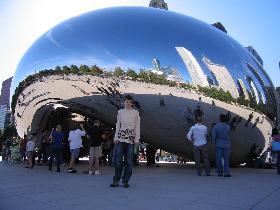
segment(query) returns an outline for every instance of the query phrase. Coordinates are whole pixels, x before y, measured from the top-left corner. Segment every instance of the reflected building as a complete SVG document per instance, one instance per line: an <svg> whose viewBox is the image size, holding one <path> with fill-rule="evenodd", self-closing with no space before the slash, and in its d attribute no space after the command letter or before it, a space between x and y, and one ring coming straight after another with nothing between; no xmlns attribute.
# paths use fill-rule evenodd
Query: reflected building
<svg viewBox="0 0 280 210"><path fill-rule="evenodd" d="M204 57L203 56L202 60L208 68L214 75L216 79L218 82L218 87L224 90L224 91L228 91L232 96L234 98L238 98L239 96L239 94L237 88L233 79L231 75L225 66L213 63L208 58Z"/></svg>
<svg viewBox="0 0 280 210"><path fill-rule="evenodd" d="M209 85L207 78L201 68L196 59L190 51L183 47L175 47L180 56L185 64L189 73L191 77L192 81L191 81L193 85L198 85L204 87L208 87Z"/></svg>
<svg viewBox="0 0 280 210"><path fill-rule="evenodd" d="M258 53L252 46L247 46L249 47L245 47L260 63L263 67L263 61L261 57Z"/></svg>
<svg viewBox="0 0 280 210"><path fill-rule="evenodd" d="M149 6L150 7L163 9L168 10L168 7L167 3L164 2L164 0L151 0Z"/></svg>
<svg viewBox="0 0 280 210"><path fill-rule="evenodd" d="M236 98L240 95L235 83L242 83L237 79L242 78L244 82L239 87L246 96L245 88L258 101L271 108L266 113L272 120L276 115L276 108L275 89L269 77L260 64L245 48L232 38L208 24L187 16L166 10L141 7L117 7L98 10L86 13L68 20L54 27L37 39L24 55L18 65L13 79L12 88L13 99L12 104L13 114L19 136L29 132L40 134L43 129L54 127L57 123L61 123L67 133L70 120L68 116L78 114L91 119L98 119L114 128L118 110L123 107L124 94L131 94L136 101L137 107L140 111L141 123L141 139L159 148L181 156L185 156L189 159L193 159L193 145L186 140L186 131L193 125L186 120L185 114L186 106L194 110L197 105L197 100L201 95L204 114L204 122L208 128L218 121L219 114L228 112L241 117L241 123L233 128L230 134L230 139L234 140L231 152L231 163L237 163L244 162L254 142L264 149L268 144L269 135L266 131L271 130L271 123L269 118L265 118L263 123L253 128L244 126L248 116L252 111L228 102L220 95L209 95L209 84L214 84L231 93ZM116 68L123 74L129 68L131 77L126 75L119 77L113 75ZM215 159L214 151L210 150L211 161ZM188 84L205 87L200 93L198 88ZM165 101L164 106L161 105L159 96ZM216 105L214 110L211 104L213 98ZM254 110L254 117L262 114ZM145 72L155 71L150 75ZM207 58L220 64L215 64ZM183 83L178 87L178 82Z"/></svg>
<svg viewBox="0 0 280 210"><path fill-rule="evenodd" d="M246 99L244 100L249 100L249 95L245 85L242 79L237 79L239 87L240 93L240 95L244 97Z"/></svg>

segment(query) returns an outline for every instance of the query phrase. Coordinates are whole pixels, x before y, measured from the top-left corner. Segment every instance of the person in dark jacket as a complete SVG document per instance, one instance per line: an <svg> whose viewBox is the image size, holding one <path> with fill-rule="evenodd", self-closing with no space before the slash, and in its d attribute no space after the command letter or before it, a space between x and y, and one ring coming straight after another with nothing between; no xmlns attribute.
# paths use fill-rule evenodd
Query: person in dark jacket
<svg viewBox="0 0 280 210"><path fill-rule="evenodd" d="M217 172L218 176L223 176L223 172L224 173L224 177L231 177L231 175L229 171L229 164L230 144L229 134L230 132L230 126L226 123L227 117L223 114L221 114L219 118L220 118L220 122L216 124L213 128L211 132L212 136L212 140L213 140L215 144L216 156L216 162ZM224 161L224 167L222 164L222 158Z"/></svg>
<svg viewBox="0 0 280 210"><path fill-rule="evenodd" d="M60 172L60 167L62 158L62 154L64 146L63 144L64 136L64 132L63 134L61 125L57 125L55 130L53 127L50 137L51 141L51 153L49 163L49 169L51 172L52 168L52 164L55 157L56 160L57 172Z"/></svg>
<svg viewBox="0 0 280 210"><path fill-rule="evenodd" d="M88 171L89 175L101 175L101 171L99 165L100 159L102 156L102 149L101 145L102 139L102 134L101 123L99 120L95 120L93 124L93 127L89 127L87 130L86 128L87 136L90 142L89 144L90 148L89 155L90 156L89 161L89 169ZM94 163L94 167L93 165Z"/></svg>

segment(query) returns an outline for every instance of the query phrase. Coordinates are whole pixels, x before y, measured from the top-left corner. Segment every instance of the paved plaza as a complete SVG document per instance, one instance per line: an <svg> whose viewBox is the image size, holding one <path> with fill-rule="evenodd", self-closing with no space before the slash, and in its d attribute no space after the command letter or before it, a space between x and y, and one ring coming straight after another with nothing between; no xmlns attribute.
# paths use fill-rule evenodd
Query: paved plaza
<svg viewBox="0 0 280 210"><path fill-rule="evenodd" d="M77 174L70 174L66 173L66 168L60 173L48 171L46 166L36 166L33 170L23 168L23 164L6 164L0 161L0 210L15 210L19 209L36 210L63 209L116 210L114 209L127 210L137 209L146 210L197 210L201 209L226 210L233 210L237 209L244 210L250 209L259 210L280 210L280 176L276 175L276 171L268 169L232 168L232 173L233 177L228 178L213 176L196 176L193 165L189 164L160 164L160 167L149 168L143 165L135 168L130 184L130 188L124 188L121 186L117 188L110 188L113 172L113 168L107 167L103 170L103 174L99 176L87 175L82 173L86 168L86 162L82 162L79 167Z"/></svg>

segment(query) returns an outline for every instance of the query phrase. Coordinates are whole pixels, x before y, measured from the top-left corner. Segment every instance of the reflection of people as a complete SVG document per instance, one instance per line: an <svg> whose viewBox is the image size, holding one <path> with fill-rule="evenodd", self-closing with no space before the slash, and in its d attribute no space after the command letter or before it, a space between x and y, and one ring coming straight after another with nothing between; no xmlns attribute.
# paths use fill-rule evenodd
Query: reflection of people
<svg viewBox="0 0 280 210"><path fill-rule="evenodd" d="M208 150L206 136L207 132L207 128L206 126L202 124L202 118L200 117L198 117L195 125L191 127L187 135L187 138L191 141L193 142L194 148L195 166L196 164L197 172L198 176L201 176L202 172L201 166L200 163L200 158L201 154L203 156L203 160L205 167L206 175L209 176L210 176L210 164L208 158Z"/></svg>
<svg viewBox="0 0 280 210"><path fill-rule="evenodd" d="M216 106L214 100L212 100L212 107L215 109Z"/></svg>
<svg viewBox="0 0 280 210"><path fill-rule="evenodd" d="M197 118L201 118L201 120L204 114L203 110L201 109L200 105L197 105L197 107L194 111L194 117L196 122L197 120Z"/></svg>
<svg viewBox="0 0 280 210"><path fill-rule="evenodd" d="M161 93L159 93L160 99L160 106L165 106L165 102L163 96L162 97Z"/></svg>
<svg viewBox="0 0 280 210"><path fill-rule="evenodd" d="M125 95L125 108L118 111L116 126L116 133L114 138L116 159L115 174L111 187L117 187L122 175L122 181L125 188L129 187L128 183L132 174L133 159L134 145L135 143L139 143L140 135L140 121L139 112L132 107L133 103L133 98L129 95ZM124 166L124 172L122 171ZM124 159L124 164L123 162Z"/></svg>
<svg viewBox="0 0 280 210"><path fill-rule="evenodd" d="M249 115L247 122L245 124L246 128L248 125L251 121L253 117L253 112L250 114Z"/></svg>
<svg viewBox="0 0 280 210"><path fill-rule="evenodd" d="M222 176L224 171L224 177L231 177L230 173L229 172L229 164L230 144L229 135L230 131L230 127L226 122L226 117L223 113L220 116L220 122L216 124L212 130L212 140L213 140L215 144L216 154L216 164L218 176ZM224 168L222 165L222 158L224 161Z"/></svg>

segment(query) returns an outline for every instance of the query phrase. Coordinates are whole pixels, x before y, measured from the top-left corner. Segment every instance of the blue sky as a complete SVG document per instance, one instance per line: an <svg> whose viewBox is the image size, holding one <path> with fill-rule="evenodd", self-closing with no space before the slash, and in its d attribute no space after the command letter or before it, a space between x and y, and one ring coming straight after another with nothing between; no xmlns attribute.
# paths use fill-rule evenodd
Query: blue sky
<svg viewBox="0 0 280 210"><path fill-rule="evenodd" d="M219 21L226 27L228 34L244 46L252 45L258 51L264 62L264 67L271 78L275 86L280 86L280 71L279 67L280 55L280 43L279 39L280 35L280 29L279 25L280 15L280 0L178 0L166 0L170 10L188 15L201 20L210 24ZM76 16L85 12L101 8L112 6L148 6L150 0L108 0L104 1L96 0L29 0L22 1L14 0L0 0L0 25L1 29L0 38L0 84L6 79L13 75L17 65L25 52L39 36L55 25L71 17Z"/></svg>

